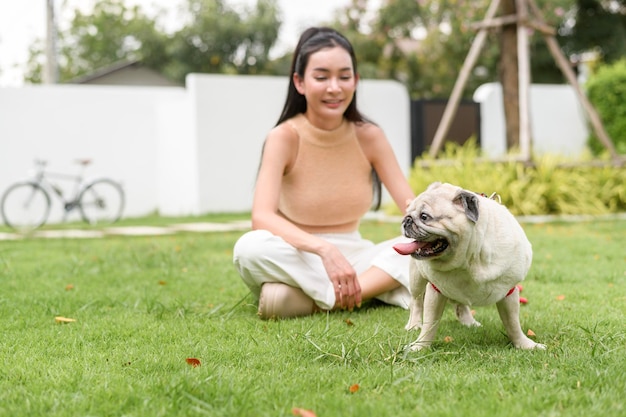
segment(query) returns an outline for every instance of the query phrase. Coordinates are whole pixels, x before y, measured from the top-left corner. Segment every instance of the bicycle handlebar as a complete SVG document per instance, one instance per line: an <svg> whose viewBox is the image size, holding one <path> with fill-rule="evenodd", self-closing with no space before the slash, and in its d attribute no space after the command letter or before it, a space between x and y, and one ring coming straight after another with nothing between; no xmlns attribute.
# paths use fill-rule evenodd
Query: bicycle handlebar
<svg viewBox="0 0 626 417"><path fill-rule="evenodd" d="M73 160L75 163L85 167L91 164L94 161L90 158L81 158ZM34 161L35 165L41 168L43 168L47 166L48 162L47 160L36 158Z"/></svg>

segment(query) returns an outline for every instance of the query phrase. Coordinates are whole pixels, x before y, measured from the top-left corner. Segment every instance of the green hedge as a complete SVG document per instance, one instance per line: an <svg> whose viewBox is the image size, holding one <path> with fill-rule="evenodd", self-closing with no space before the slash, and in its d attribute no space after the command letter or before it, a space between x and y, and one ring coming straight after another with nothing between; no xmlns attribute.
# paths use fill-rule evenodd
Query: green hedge
<svg viewBox="0 0 626 417"><path fill-rule="evenodd" d="M489 194L496 192L512 213L518 215L569 214L606 214L626 211L626 168L609 165L594 166L583 160L580 165L564 164L568 161L552 156L544 156L536 159L532 166L518 162L491 162L481 158L480 150L473 140L462 147L448 143L437 161L427 156L418 159L409 176L409 183L416 194L422 191L433 181L448 182L476 192ZM396 210L389 208L389 213L398 214Z"/></svg>
<svg viewBox="0 0 626 417"><path fill-rule="evenodd" d="M618 153L622 154L626 154L626 59L623 59L611 65L606 65L599 68L597 72L590 77L586 84L587 96L598 112L602 120L606 130L616 148ZM601 153L605 149L593 132L589 139L589 145L593 152L597 154Z"/></svg>

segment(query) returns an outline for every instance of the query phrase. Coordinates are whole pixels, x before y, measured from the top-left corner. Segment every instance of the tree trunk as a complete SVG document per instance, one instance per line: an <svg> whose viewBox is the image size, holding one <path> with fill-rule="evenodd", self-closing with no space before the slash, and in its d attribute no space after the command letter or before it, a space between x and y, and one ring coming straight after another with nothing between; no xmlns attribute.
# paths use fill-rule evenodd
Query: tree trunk
<svg viewBox="0 0 626 417"><path fill-rule="evenodd" d="M43 83L48 84L53 84L58 83L59 74L58 73L57 55L56 46L56 39L57 35L56 30L56 22L54 0L46 0L46 42L45 46L46 56L46 60L43 73Z"/></svg>
<svg viewBox="0 0 626 417"><path fill-rule="evenodd" d="M500 78L502 86L503 96L503 104L506 128L506 136L508 149L519 146L519 132L520 128L519 109L519 86L518 69L517 26L516 24L503 25L500 40ZM502 15L504 16L516 14L516 9L515 0L503 0L501 7Z"/></svg>

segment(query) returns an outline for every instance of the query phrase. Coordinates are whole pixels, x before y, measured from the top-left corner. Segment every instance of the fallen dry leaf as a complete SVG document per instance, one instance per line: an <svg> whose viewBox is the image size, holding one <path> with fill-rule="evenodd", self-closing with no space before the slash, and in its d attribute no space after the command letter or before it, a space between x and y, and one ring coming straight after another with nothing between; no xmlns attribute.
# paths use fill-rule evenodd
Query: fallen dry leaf
<svg viewBox="0 0 626 417"><path fill-rule="evenodd" d="M201 363L199 359L195 358L188 358L187 357L186 362L193 367L197 367L201 366Z"/></svg>
<svg viewBox="0 0 626 417"><path fill-rule="evenodd" d="M54 318L56 322L61 324L62 323L71 323L76 321L75 319L58 316Z"/></svg>
<svg viewBox="0 0 626 417"><path fill-rule="evenodd" d="M345 319L345 323L349 326L353 326L354 324L349 318L347 319Z"/></svg>
<svg viewBox="0 0 626 417"><path fill-rule="evenodd" d="M444 336L444 342L446 343L450 343L455 340L450 336L446 336L445 338Z"/></svg>
<svg viewBox="0 0 626 417"><path fill-rule="evenodd" d="M531 337L536 335L535 332L530 329L528 329L527 332L527 336L530 336Z"/></svg>
<svg viewBox="0 0 626 417"><path fill-rule="evenodd" d="M354 384L349 387L350 394L351 393L356 393L359 389L360 388L359 384Z"/></svg>
<svg viewBox="0 0 626 417"><path fill-rule="evenodd" d="M317 417L315 413L313 411L305 409L299 408L292 408L292 413L294 416L305 417Z"/></svg>
<svg viewBox="0 0 626 417"><path fill-rule="evenodd" d="M74 289L74 285L73 284L69 284L67 285L66 285L65 289L66 291L70 291L70 290Z"/></svg>

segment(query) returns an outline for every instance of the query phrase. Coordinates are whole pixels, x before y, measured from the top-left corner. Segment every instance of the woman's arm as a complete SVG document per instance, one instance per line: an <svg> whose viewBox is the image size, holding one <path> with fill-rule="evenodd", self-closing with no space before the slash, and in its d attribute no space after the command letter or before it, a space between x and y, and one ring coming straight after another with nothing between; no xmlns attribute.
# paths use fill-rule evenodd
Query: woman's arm
<svg viewBox="0 0 626 417"><path fill-rule="evenodd" d="M401 212L404 214L407 206L407 202L414 199L415 195L401 169L391 146L382 129L375 125L367 123L362 125L357 126L357 134L363 150L366 156L376 171L383 184L388 191Z"/></svg>
<svg viewBox="0 0 626 417"><path fill-rule="evenodd" d="M274 234L281 237L287 242L299 249L319 254L325 242L313 235L304 231L277 213L283 176L291 167L296 158L298 143L297 138L287 125L281 125L271 131L266 139L263 150L261 162L256 183L252 211L252 228L268 230Z"/></svg>
<svg viewBox="0 0 626 417"><path fill-rule="evenodd" d="M295 160L298 148L298 137L289 126L283 124L273 129L269 134L265 142L260 167L257 178L252 210L252 229L263 229L283 238L286 242L298 249L317 254L321 259L330 279L334 286L337 306L350 309L361 304L361 291L354 269L335 246L315 235L306 232L278 214L278 206L283 175L290 169Z"/></svg>

